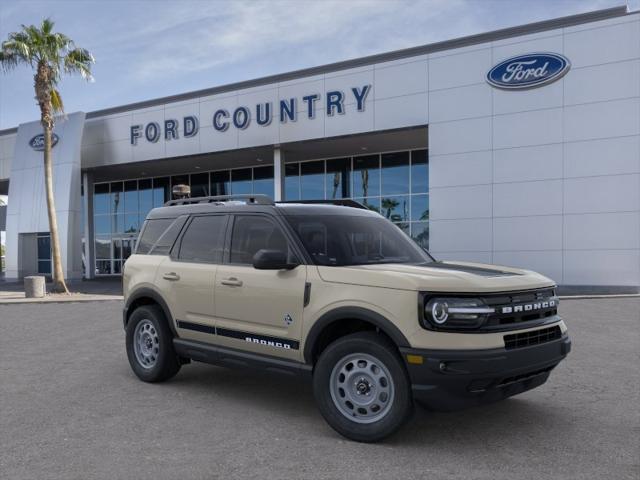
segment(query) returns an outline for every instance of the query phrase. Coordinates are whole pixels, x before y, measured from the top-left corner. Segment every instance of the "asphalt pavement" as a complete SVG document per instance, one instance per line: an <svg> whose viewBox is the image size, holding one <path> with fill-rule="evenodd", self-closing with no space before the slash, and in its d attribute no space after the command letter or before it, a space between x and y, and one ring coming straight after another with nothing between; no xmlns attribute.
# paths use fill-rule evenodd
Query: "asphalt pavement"
<svg viewBox="0 0 640 480"><path fill-rule="evenodd" d="M284 479L584 479L640 479L640 298L566 300L560 305L573 341L573 351L542 387L496 404L454 413L430 413L418 408L412 422L382 444L359 444L343 439L324 423L315 407L310 385L289 378L253 371L231 370L200 364L187 365L170 383L151 385L142 383L133 375L126 360L120 302L0 305L0 478L4 480L51 479L224 479L247 478Z"/></svg>

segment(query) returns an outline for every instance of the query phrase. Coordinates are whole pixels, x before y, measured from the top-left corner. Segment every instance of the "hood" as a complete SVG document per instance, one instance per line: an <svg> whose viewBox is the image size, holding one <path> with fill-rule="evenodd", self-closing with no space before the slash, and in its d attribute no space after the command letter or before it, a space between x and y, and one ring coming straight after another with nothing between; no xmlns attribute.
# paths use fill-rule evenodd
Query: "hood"
<svg viewBox="0 0 640 480"><path fill-rule="evenodd" d="M466 262L434 262L420 265L396 264L382 264L342 267L318 266L318 272L323 280L329 282L406 290L465 293L486 292L497 292L541 288L556 285L553 281L542 275L532 271L507 267Z"/></svg>

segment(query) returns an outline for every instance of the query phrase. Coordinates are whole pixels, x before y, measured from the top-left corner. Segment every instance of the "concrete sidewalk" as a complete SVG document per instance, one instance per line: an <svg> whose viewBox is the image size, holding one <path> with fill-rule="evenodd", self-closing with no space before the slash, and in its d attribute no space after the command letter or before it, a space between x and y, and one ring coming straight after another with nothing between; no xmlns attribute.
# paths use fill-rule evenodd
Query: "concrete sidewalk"
<svg viewBox="0 0 640 480"><path fill-rule="evenodd" d="M70 294L47 293L44 298L25 298L24 290L24 286L22 282L8 282L0 281L0 304L35 303L50 303L73 302L96 301L119 300L123 300L122 289L122 279L118 277L116 278L105 278L83 281L77 281L68 283ZM51 283L47 283L45 291L50 292L51 288Z"/></svg>

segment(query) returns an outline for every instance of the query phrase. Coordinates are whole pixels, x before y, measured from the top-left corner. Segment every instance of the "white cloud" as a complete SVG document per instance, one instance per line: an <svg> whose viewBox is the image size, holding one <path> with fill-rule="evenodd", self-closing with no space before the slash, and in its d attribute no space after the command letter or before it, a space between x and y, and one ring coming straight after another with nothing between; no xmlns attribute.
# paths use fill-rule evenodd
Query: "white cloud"
<svg viewBox="0 0 640 480"><path fill-rule="evenodd" d="M431 19L462 8L462 0L433 0L429 2L387 2L364 0L347 2L302 2L288 1L266 2L228 2L222 10L219 3L206 4L195 14L192 9L184 6L171 10L172 22L166 22L171 27L155 28L148 38L138 32L135 36L144 45L137 53L138 58L136 76L140 81L160 76L184 75L226 65L232 65L268 54L277 57L280 52L292 48L300 55L319 56L327 61L349 58L375 52L405 47L435 36L422 26L429 25ZM175 18L179 18L182 23L176 23Z"/></svg>

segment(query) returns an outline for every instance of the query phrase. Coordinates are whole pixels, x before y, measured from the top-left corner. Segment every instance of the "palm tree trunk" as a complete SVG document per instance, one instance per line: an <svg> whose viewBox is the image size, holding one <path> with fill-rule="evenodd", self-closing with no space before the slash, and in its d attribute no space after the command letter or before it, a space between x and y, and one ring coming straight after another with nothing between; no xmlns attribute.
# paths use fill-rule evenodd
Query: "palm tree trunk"
<svg viewBox="0 0 640 480"><path fill-rule="evenodd" d="M39 61L34 79L34 87L41 114L41 121L44 131L44 165L45 187L51 244L53 269L53 292L69 293L65 282L61 257L53 188L52 155L52 133L54 122L51 88L52 70L44 61Z"/></svg>
<svg viewBox="0 0 640 480"><path fill-rule="evenodd" d="M44 138L45 142L44 157L45 188L46 192L48 218L49 222L51 243L53 267L53 291L61 293L69 293L68 289L66 285L63 272L57 221L53 188L52 160L51 157L52 130L51 126L46 124L44 127Z"/></svg>

